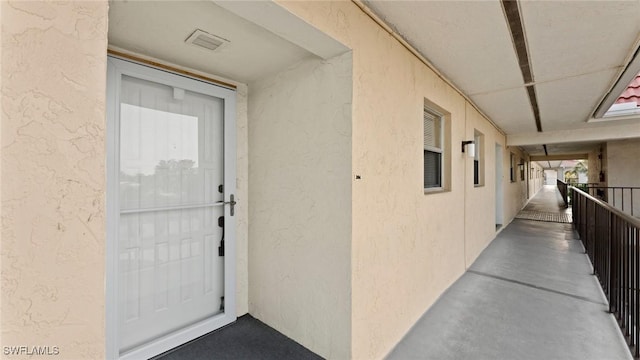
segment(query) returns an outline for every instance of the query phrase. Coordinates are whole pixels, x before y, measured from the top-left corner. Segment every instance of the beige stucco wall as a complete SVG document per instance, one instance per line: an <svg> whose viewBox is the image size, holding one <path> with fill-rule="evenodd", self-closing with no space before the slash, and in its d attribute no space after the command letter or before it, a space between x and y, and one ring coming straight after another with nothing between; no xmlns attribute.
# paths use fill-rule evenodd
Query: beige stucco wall
<svg viewBox="0 0 640 360"><path fill-rule="evenodd" d="M485 188L473 188L472 162L459 152L459 145L476 127L494 139L488 145L505 141L466 103L464 99L353 4L348 2L290 2L281 4L353 49L353 75L332 84L322 84L326 63L311 62L285 73L287 80L271 77L249 87L249 97L255 96L254 116L248 125L240 101L238 111L238 313L250 312L315 351L330 358L374 359L383 357L489 242L494 221L465 225L465 217L492 202L491 146L487 146ZM2 264L2 345L58 345L64 358L100 358L104 356L105 134L104 118L107 2L62 3L1 2L2 37L2 213L3 229L0 249ZM422 106L425 98L448 112L451 125L451 191L425 195L422 188ZM305 97L294 84L331 88L337 84L346 79L351 86L334 88L340 91L353 88L353 106L340 108L344 117L352 116L352 128L333 123L331 136L319 139L299 122L306 118L304 103L322 100ZM526 201L521 182L509 183L509 149L503 151L506 225ZM260 123L259 113L281 114L275 123ZM323 152L309 145L314 143L339 139ZM291 146L308 152L282 152ZM272 156L292 162L273 163ZM265 227L274 230L264 235L258 231ZM303 218L310 213L318 216L313 221ZM290 91L287 100L277 89ZM303 200L291 209L292 199ZM331 119L336 113L317 115ZM327 176L340 180L326 182ZM274 99L259 99L272 94Z"/></svg>
<svg viewBox="0 0 640 360"><path fill-rule="evenodd" d="M351 344L351 138L351 53L327 60L309 59L277 74L249 84L249 285L249 309L251 314L325 358L345 359L349 357Z"/></svg>
<svg viewBox="0 0 640 360"><path fill-rule="evenodd" d="M469 119L497 142L498 137L478 115L464 116L468 105L462 97L351 2L338 2L280 2L286 8L353 49L353 173L362 176L353 182L352 294L352 357L358 359L376 359L386 355L441 293L464 272L465 267L492 238L490 227L495 231L493 215L487 224L465 226L465 212L487 207L485 201L494 204L492 174L488 171L484 189L473 188L472 163L460 154L459 144L473 134L472 128L465 123ZM422 106L425 98L446 112L451 122L451 192L424 194L422 183ZM520 208L524 201L508 191L504 203L517 203ZM505 210L505 220L509 222L517 210ZM477 197L469 196L465 205L465 193L477 190ZM509 184L505 180L505 191Z"/></svg>
<svg viewBox="0 0 640 360"><path fill-rule="evenodd" d="M496 158L495 149L496 143L505 146L505 137L500 133L469 104L467 104L466 115L466 139L472 140L476 132L483 133L483 144L481 144L481 158L484 157L484 185L474 186L474 167L473 158L462 156L465 160L465 207L464 211L465 241L465 263L467 268L495 237L496 229L496 217L495 212L488 209L494 209L496 205L495 168L496 164ZM503 166L502 159L497 159L499 166Z"/></svg>
<svg viewBox="0 0 640 360"><path fill-rule="evenodd" d="M505 204L505 225L509 223L526 204L528 200L527 186L526 181L526 176L524 181L521 180L520 172L517 166L520 162L520 159L528 161L526 154L522 152L519 148L513 147L507 147L503 153L504 159L504 176ZM516 156L515 177L515 181L512 182L510 178L510 153L512 153Z"/></svg>
<svg viewBox="0 0 640 360"><path fill-rule="evenodd" d="M614 141L608 142L606 147L607 151L606 155L607 159L607 182L609 187L640 187L640 139L632 139L630 140ZM624 210L631 213L631 190L624 191L624 196L619 189L616 193L616 207L622 209L622 197L624 197ZM633 190L633 212L635 216L640 216L640 189ZM609 203L612 203L612 199L609 199ZM612 196L610 191L610 197Z"/></svg>
<svg viewBox="0 0 640 360"><path fill-rule="evenodd" d="M0 247L1 260L2 302L0 316L2 346L58 346L61 359L98 359L104 357L105 343L104 284L105 240L105 112L107 25L107 2L69 2L1 1L0 5L2 29L2 119L1 123L2 169L2 241Z"/></svg>
<svg viewBox="0 0 640 360"><path fill-rule="evenodd" d="M528 186L529 192L529 199L535 196L544 184L544 178L543 176L544 170L537 162L533 161L529 161L528 171L529 187Z"/></svg>

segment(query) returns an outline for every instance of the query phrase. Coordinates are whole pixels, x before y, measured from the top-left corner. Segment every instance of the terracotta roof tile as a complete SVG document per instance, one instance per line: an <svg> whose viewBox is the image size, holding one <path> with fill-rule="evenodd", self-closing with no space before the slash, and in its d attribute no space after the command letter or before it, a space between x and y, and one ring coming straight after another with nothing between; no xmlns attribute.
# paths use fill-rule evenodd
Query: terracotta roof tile
<svg viewBox="0 0 640 360"><path fill-rule="evenodd" d="M639 108L640 106L640 73L631 82L627 88L619 97L616 101L616 104L622 103L635 102Z"/></svg>

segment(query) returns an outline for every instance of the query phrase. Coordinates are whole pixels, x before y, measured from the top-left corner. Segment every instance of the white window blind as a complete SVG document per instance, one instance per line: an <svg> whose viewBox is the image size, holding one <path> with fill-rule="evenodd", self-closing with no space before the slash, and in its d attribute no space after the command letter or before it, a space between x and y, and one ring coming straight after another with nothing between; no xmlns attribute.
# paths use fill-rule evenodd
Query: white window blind
<svg viewBox="0 0 640 360"><path fill-rule="evenodd" d="M424 140L424 188L435 188L442 187L442 142L443 138L442 125L442 116L425 107L423 112L424 126L423 130Z"/></svg>
<svg viewBox="0 0 640 360"><path fill-rule="evenodd" d="M480 180L480 151L482 147L481 140L482 142L482 137L480 134L476 133L474 136L475 149L474 158L474 185L481 185Z"/></svg>
<svg viewBox="0 0 640 360"><path fill-rule="evenodd" d="M424 108L424 149L429 150L441 150L442 135L441 128L441 116L432 112L428 109Z"/></svg>

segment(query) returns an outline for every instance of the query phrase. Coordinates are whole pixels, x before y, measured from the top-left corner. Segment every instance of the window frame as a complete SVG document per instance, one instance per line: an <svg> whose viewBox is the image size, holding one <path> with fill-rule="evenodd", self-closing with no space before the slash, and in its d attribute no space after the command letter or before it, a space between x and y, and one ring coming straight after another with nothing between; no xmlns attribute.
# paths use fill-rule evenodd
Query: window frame
<svg viewBox="0 0 640 360"><path fill-rule="evenodd" d="M515 165L515 154L512 152L510 152L510 181L511 183L515 183L516 181L516 177L515 168L514 163Z"/></svg>
<svg viewBox="0 0 640 360"><path fill-rule="evenodd" d="M446 190L445 183L445 173L446 169L445 164L446 153L445 124L445 116L442 112L435 109L425 101L423 108L423 170L422 174L423 180L423 189L424 193L442 192ZM435 153L439 154L439 184L434 186L427 187L425 183L425 171L424 164L426 160L426 156L425 152ZM424 133L424 123L425 125L424 116L426 112L433 116L438 120L438 135L440 147L437 147L424 145L425 140Z"/></svg>
<svg viewBox="0 0 640 360"><path fill-rule="evenodd" d="M474 129L474 160L473 158L474 166L474 187L483 187L485 184L485 167L484 144L484 134L479 131ZM476 171L476 165L477 167L477 174Z"/></svg>

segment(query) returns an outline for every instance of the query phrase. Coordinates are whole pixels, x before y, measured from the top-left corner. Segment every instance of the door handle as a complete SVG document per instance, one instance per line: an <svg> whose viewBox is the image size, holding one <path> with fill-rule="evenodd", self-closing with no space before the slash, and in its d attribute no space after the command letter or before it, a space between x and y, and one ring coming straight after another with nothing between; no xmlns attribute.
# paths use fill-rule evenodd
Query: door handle
<svg viewBox="0 0 640 360"><path fill-rule="evenodd" d="M235 211L234 208L237 203L233 194L231 194L230 197L230 201L222 201L217 203L225 205L227 204L230 205L230 215L233 216L234 216Z"/></svg>

